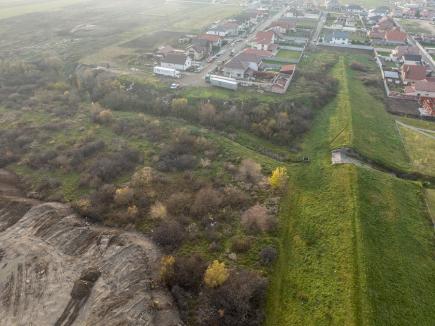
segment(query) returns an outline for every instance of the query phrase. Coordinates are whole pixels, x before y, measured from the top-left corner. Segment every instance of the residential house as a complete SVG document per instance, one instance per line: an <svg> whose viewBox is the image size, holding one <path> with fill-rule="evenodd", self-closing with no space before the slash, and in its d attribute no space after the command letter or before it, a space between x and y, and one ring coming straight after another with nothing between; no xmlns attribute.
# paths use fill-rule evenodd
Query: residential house
<svg viewBox="0 0 435 326"><path fill-rule="evenodd" d="M417 81L412 85L407 87L405 91L407 95L412 95L420 97L427 97L435 99L435 82L431 80L426 79Z"/></svg>
<svg viewBox="0 0 435 326"><path fill-rule="evenodd" d="M410 65L421 65L422 63L422 56L418 54L406 54L402 56L401 61L402 62L405 64Z"/></svg>
<svg viewBox="0 0 435 326"><path fill-rule="evenodd" d="M201 34L192 40L195 42L195 40L202 41L206 41L210 43L212 47L221 47L222 45L223 38L222 37L218 35L205 34Z"/></svg>
<svg viewBox="0 0 435 326"><path fill-rule="evenodd" d="M420 53L419 49L417 47L413 46L397 46L396 48L392 50L391 57L393 60L394 61L400 61L404 55L419 55Z"/></svg>
<svg viewBox="0 0 435 326"><path fill-rule="evenodd" d="M211 52L211 47L208 45L204 45L192 44L192 45L188 50L189 55L196 61L200 61L209 56ZM207 42L207 44L211 44L209 43Z"/></svg>
<svg viewBox="0 0 435 326"><path fill-rule="evenodd" d="M327 10L334 11L341 11L342 7L339 2L338 0L326 0L326 2L325 2Z"/></svg>
<svg viewBox="0 0 435 326"><path fill-rule="evenodd" d="M378 22L376 26L381 30L386 31L388 30L392 30L395 26L394 20L390 17L387 16L383 16Z"/></svg>
<svg viewBox="0 0 435 326"><path fill-rule="evenodd" d="M387 82L389 83L400 84L401 82L400 76L398 72L396 71L384 71L384 76Z"/></svg>
<svg viewBox="0 0 435 326"><path fill-rule="evenodd" d="M296 69L296 65L292 64L287 64L289 65L285 65L281 67L280 73L284 74L293 75L293 73L294 73Z"/></svg>
<svg viewBox="0 0 435 326"><path fill-rule="evenodd" d="M251 45L254 48L265 51L272 51L274 50L278 47L274 44L277 38L275 32L271 30L272 31L265 31L257 32L256 36L254 40Z"/></svg>
<svg viewBox="0 0 435 326"><path fill-rule="evenodd" d="M238 35L238 30L239 26L237 23L233 22L225 22L225 23L218 25L215 26L209 29L205 34L216 35L223 37L234 36Z"/></svg>
<svg viewBox="0 0 435 326"><path fill-rule="evenodd" d="M383 41L385 38L386 31L380 29L378 26L374 26L369 32L368 34L369 38L375 41Z"/></svg>
<svg viewBox="0 0 435 326"><path fill-rule="evenodd" d="M435 99L430 97L420 97L419 102L420 106L419 111L421 116L430 117L435 117Z"/></svg>
<svg viewBox="0 0 435 326"><path fill-rule="evenodd" d="M415 83L416 81L420 81L426 79L427 73L426 67L422 65L410 65L404 64L401 69L401 74L402 80L405 85Z"/></svg>
<svg viewBox="0 0 435 326"><path fill-rule="evenodd" d="M273 56L272 52L250 48L245 50L241 53L234 57L228 62L224 65L223 70L224 76L239 79L243 78L252 77L255 72L259 71L263 59L268 58Z"/></svg>
<svg viewBox="0 0 435 326"><path fill-rule="evenodd" d="M400 28L394 28L394 29L387 31L386 31L385 35L385 39L384 39L386 44L393 45L406 44L407 42L407 34L399 29Z"/></svg>
<svg viewBox="0 0 435 326"><path fill-rule="evenodd" d="M326 43L337 45L345 45L350 44L349 35L347 32L343 31L334 31L323 38L323 42Z"/></svg>
<svg viewBox="0 0 435 326"><path fill-rule="evenodd" d="M278 20L273 22L269 27L269 29L273 30L274 32L282 34L286 34L291 31L293 31L296 29L296 25L295 21L287 19L280 19Z"/></svg>
<svg viewBox="0 0 435 326"><path fill-rule="evenodd" d="M344 10L351 13L360 14L365 12L365 9L359 5L355 4L349 4L345 6Z"/></svg>
<svg viewBox="0 0 435 326"><path fill-rule="evenodd" d="M183 51L173 51L175 52L168 53L165 58L164 57L161 61L161 66L165 68L169 68L184 71L188 69L192 66L192 60L190 56L188 55Z"/></svg>

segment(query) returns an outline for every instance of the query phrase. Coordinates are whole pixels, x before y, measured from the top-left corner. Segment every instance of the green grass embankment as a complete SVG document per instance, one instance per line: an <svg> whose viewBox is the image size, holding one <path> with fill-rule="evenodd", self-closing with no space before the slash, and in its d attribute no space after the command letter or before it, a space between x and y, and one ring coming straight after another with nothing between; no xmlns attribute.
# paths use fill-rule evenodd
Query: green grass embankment
<svg viewBox="0 0 435 326"><path fill-rule="evenodd" d="M390 165L404 168L408 166L408 161L394 122L384 111L380 101L372 96L353 71L348 68L349 60L361 60L356 56L342 55L333 75L340 80L340 91L335 101L326 107L316 119L315 125L304 144L304 150L312 156L312 163L306 167L293 170L288 195L283 201L280 217L281 227L280 257L271 280L267 310L267 325L430 325L435 317L435 286L434 277L435 263L433 259L434 233L423 198L422 189L418 183L401 180L384 173L349 165L332 166L330 150L334 148L345 146L353 147L368 157Z"/></svg>

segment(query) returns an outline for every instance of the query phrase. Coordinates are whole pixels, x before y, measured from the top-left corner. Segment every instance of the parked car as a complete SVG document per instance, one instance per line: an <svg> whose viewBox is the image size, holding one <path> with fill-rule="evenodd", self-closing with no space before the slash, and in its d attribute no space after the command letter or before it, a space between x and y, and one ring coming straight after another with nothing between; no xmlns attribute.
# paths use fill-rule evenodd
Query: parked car
<svg viewBox="0 0 435 326"><path fill-rule="evenodd" d="M173 83L170 85L170 89L178 89L180 86L181 85L177 83Z"/></svg>

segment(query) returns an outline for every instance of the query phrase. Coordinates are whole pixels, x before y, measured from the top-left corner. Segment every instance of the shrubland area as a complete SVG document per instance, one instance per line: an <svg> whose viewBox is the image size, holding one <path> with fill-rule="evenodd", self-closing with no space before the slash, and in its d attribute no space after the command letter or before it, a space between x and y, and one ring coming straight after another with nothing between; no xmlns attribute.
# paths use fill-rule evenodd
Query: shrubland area
<svg viewBox="0 0 435 326"><path fill-rule="evenodd" d="M328 74L336 60L335 55L325 55L320 64L313 68L309 58L295 81L294 93L284 97L254 96L242 93L232 99L189 97L196 89L168 93L165 87L81 65L67 78L60 61L49 58L31 62L2 60L0 67L1 80L0 127L0 167L10 169L26 181L28 196L49 201L69 202L88 221L140 231L152 237L167 255L162 262L161 279L168 285L179 307L183 319L189 323L205 324L219 322L225 325L253 325L262 323L267 277L278 254L278 214L281 194L286 190L288 171L303 157L297 150L299 140L310 127L313 117L335 94L338 85ZM321 97L314 96L317 88L324 90Z"/></svg>
<svg viewBox="0 0 435 326"><path fill-rule="evenodd" d="M216 6L222 10L210 10L200 4L132 1L138 6L125 6L121 14L112 15L115 6L94 2L66 0L58 3L46 2L45 12L22 16L18 13L32 10L31 4L2 11L0 28L0 167L13 171L25 181L28 196L50 201L65 201L90 222L138 231L152 238L165 252L161 265L161 280L169 287L185 323L196 325L304 325L308 324L430 325L435 318L434 237L430 214L435 217L435 191L430 183L403 180L374 169L350 165L331 165L331 150L344 147L351 148L372 162L405 173L419 172L434 177L433 140L415 131L398 125L386 111L379 74L370 54L319 49L306 52L287 94L282 96L262 94L248 90L232 91L207 87L170 90L161 82L125 71L121 62L135 62L140 66L143 52L152 50L162 38L175 39L180 35L172 31L195 31L213 21L239 12L239 6ZM408 125L435 131L434 123L404 118L394 118ZM117 63L120 71L86 64L103 62ZM32 30L29 25L46 17L46 24ZM88 10L85 15L79 7L85 3ZM68 6L69 11L55 12L62 6ZM60 26L55 33L48 33L54 26Z"/></svg>

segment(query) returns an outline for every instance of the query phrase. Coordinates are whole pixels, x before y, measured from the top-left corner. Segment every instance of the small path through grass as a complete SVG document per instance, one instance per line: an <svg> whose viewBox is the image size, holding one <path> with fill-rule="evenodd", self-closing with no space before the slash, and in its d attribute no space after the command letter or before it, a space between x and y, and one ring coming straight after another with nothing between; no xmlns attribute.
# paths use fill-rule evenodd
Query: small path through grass
<svg viewBox="0 0 435 326"><path fill-rule="evenodd" d="M396 119L396 123L401 126L419 133L433 139L435 139L435 131L427 129L425 129L409 125L397 120Z"/></svg>

